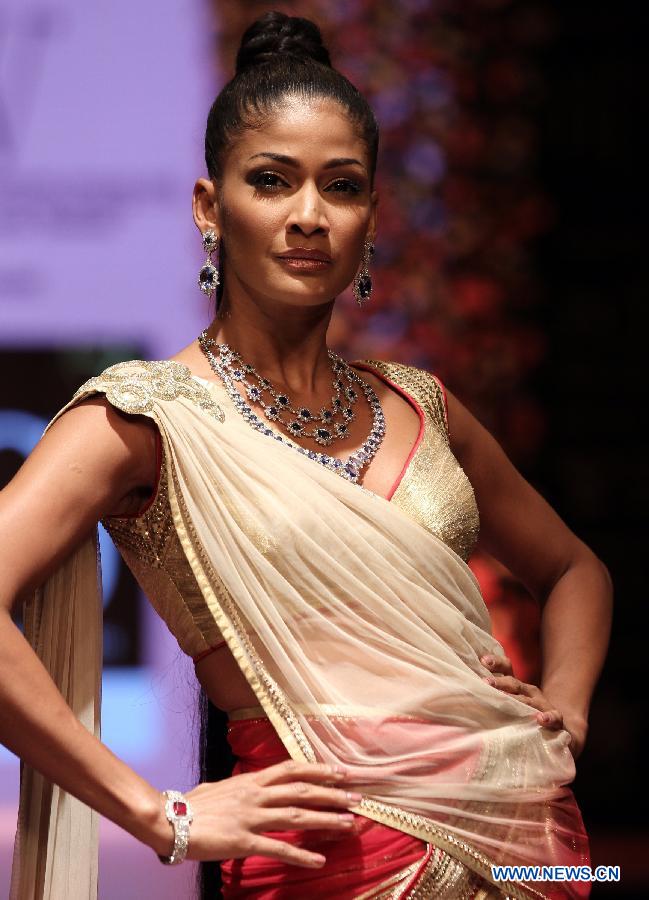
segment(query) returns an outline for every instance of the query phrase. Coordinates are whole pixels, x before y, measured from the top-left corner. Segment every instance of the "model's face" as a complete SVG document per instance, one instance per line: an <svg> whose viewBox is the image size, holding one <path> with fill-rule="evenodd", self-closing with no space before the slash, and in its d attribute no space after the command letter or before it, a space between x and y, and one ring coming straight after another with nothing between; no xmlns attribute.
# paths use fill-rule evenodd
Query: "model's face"
<svg viewBox="0 0 649 900"><path fill-rule="evenodd" d="M243 289L251 296L279 301L293 305L314 305L330 301L352 281L360 263L364 240L374 238L376 197L371 191L368 150L338 103L320 99L312 102L288 98L261 129L247 130L235 141L226 158L215 201L218 228L226 254L224 293Z"/></svg>

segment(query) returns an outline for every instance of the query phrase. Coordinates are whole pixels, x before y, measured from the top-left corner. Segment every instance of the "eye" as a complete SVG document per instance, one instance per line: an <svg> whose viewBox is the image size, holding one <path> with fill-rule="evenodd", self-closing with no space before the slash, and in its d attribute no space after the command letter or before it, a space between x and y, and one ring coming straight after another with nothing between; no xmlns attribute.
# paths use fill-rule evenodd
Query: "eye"
<svg viewBox="0 0 649 900"><path fill-rule="evenodd" d="M344 178L340 178L331 183L326 189L328 191L332 191L338 193L347 193L356 194L360 193L362 189L359 184L349 179Z"/></svg>
<svg viewBox="0 0 649 900"><path fill-rule="evenodd" d="M265 171L254 174L249 181L253 185L259 190L265 192L274 192L287 185L286 181L277 173L270 171Z"/></svg>

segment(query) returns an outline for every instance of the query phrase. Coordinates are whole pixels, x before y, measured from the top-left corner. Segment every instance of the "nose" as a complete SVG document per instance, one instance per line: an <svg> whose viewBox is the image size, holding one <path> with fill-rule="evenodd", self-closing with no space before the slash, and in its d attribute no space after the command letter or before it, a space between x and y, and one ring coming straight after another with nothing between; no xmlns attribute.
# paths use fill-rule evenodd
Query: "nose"
<svg viewBox="0 0 649 900"><path fill-rule="evenodd" d="M298 233L307 236L314 234L327 235L329 231L329 223L326 215L324 203L316 185L305 183L300 190L294 194L290 212L286 222L287 232L292 233Z"/></svg>

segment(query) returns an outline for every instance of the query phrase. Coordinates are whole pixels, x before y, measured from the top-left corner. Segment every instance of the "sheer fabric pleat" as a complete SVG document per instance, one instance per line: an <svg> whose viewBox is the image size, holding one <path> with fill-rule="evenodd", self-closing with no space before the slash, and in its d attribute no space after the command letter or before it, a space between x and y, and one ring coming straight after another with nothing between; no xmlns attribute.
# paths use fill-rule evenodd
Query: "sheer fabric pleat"
<svg viewBox="0 0 649 900"><path fill-rule="evenodd" d="M83 725L99 739L100 733L102 646L102 603L97 528L33 595L24 605L24 627L25 635L67 702ZM10 900L94 900L97 896L99 814L21 761L18 822L14 846Z"/></svg>

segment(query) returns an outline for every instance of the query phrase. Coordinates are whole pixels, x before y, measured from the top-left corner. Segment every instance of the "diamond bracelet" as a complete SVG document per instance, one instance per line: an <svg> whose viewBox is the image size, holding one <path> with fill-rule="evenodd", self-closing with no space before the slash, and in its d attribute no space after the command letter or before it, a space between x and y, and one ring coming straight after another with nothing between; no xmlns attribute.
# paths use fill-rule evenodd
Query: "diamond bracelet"
<svg viewBox="0 0 649 900"><path fill-rule="evenodd" d="M189 826L193 819L191 808L186 798L181 792L173 790L166 790L162 792L166 799L165 804L165 814L174 829L174 843L171 855L167 856L157 854L160 861L165 864L172 865L181 863L185 858L187 852L189 840Z"/></svg>

